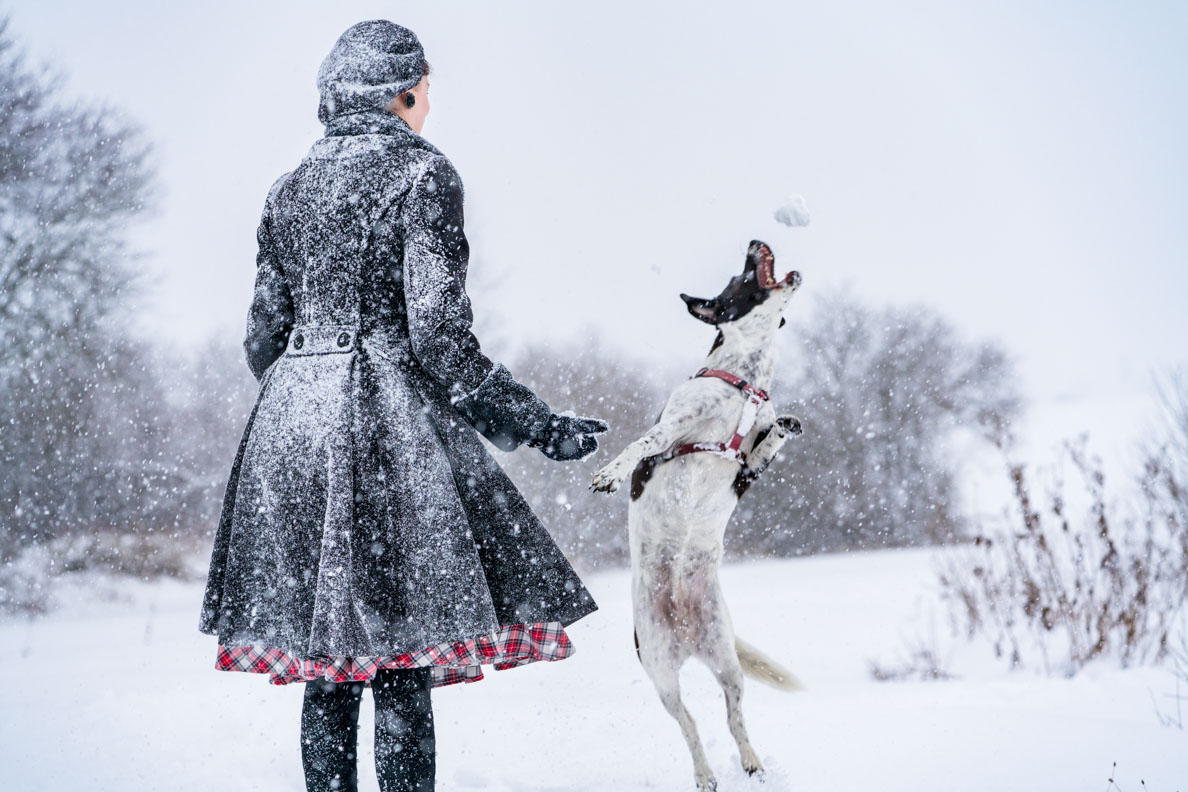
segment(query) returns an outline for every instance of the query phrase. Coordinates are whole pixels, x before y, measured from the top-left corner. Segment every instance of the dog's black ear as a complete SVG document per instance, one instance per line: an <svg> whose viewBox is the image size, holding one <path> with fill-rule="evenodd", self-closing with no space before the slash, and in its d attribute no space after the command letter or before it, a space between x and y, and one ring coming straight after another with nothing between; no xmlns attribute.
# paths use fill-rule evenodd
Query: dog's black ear
<svg viewBox="0 0 1188 792"><path fill-rule="evenodd" d="M778 327L781 328L786 324L786 319L783 317L781 317Z"/></svg>
<svg viewBox="0 0 1188 792"><path fill-rule="evenodd" d="M686 304L689 312L692 316L712 325L716 325L718 320L718 308L716 299L706 299L693 297L681 292L680 297Z"/></svg>

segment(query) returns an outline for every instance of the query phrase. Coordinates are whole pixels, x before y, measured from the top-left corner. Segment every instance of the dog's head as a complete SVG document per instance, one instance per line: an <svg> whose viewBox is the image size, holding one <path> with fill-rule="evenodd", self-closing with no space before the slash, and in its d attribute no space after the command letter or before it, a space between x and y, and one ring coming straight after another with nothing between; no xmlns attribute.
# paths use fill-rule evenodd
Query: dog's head
<svg viewBox="0 0 1188 792"><path fill-rule="evenodd" d="M801 275L796 271L790 271L782 280L776 281L774 274L774 256L768 244L754 239L749 245L742 275L734 276L718 296L708 299L693 297L681 292L680 297L684 300L691 315L703 321L716 326L737 322L748 316L747 323L774 321L781 313L787 301L801 284ZM779 326L785 322L780 316Z"/></svg>

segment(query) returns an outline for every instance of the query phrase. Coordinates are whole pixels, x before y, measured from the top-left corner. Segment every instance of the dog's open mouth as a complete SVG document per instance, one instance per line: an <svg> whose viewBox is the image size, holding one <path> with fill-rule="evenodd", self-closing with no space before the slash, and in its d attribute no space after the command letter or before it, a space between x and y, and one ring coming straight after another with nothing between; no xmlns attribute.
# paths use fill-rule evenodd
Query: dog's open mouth
<svg viewBox="0 0 1188 792"><path fill-rule="evenodd" d="M765 289L773 289L780 285L791 284L800 278L796 271L789 271L782 281L776 281L774 274L774 256L770 248L764 244L759 247L756 272L759 285Z"/></svg>

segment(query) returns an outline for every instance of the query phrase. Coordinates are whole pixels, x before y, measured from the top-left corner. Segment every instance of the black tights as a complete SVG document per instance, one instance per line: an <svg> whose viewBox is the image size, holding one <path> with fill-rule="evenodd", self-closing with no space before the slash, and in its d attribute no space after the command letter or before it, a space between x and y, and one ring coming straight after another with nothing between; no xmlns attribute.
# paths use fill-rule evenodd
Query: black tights
<svg viewBox="0 0 1188 792"><path fill-rule="evenodd" d="M432 669L426 667L411 669L380 669L372 681L375 716L374 754L380 792L433 792L435 772L435 743L430 694ZM331 682L323 678L306 682L301 722L302 756L307 792L357 792L357 737L359 709L364 687L364 682Z"/></svg>

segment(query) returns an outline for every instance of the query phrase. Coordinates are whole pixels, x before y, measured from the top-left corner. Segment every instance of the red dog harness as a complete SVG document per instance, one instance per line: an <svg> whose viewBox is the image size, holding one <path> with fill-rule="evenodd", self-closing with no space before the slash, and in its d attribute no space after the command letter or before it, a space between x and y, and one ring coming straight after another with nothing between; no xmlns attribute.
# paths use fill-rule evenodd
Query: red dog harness
<svg viewBox="0 0 1188 792"><path fill-rule="evenodd" d="M702 367L693 377L709 376L724 380L744 392L748 400L743 409L738 426L729 442L701 442L682 444L669 449L660 455L660 461L666 461L683 454L701 451L713 453L741 464L745 464L745 453L740 450L741 443L752 427L762 402L769 399L767 392L757 388L727 371Z"/></svg>

